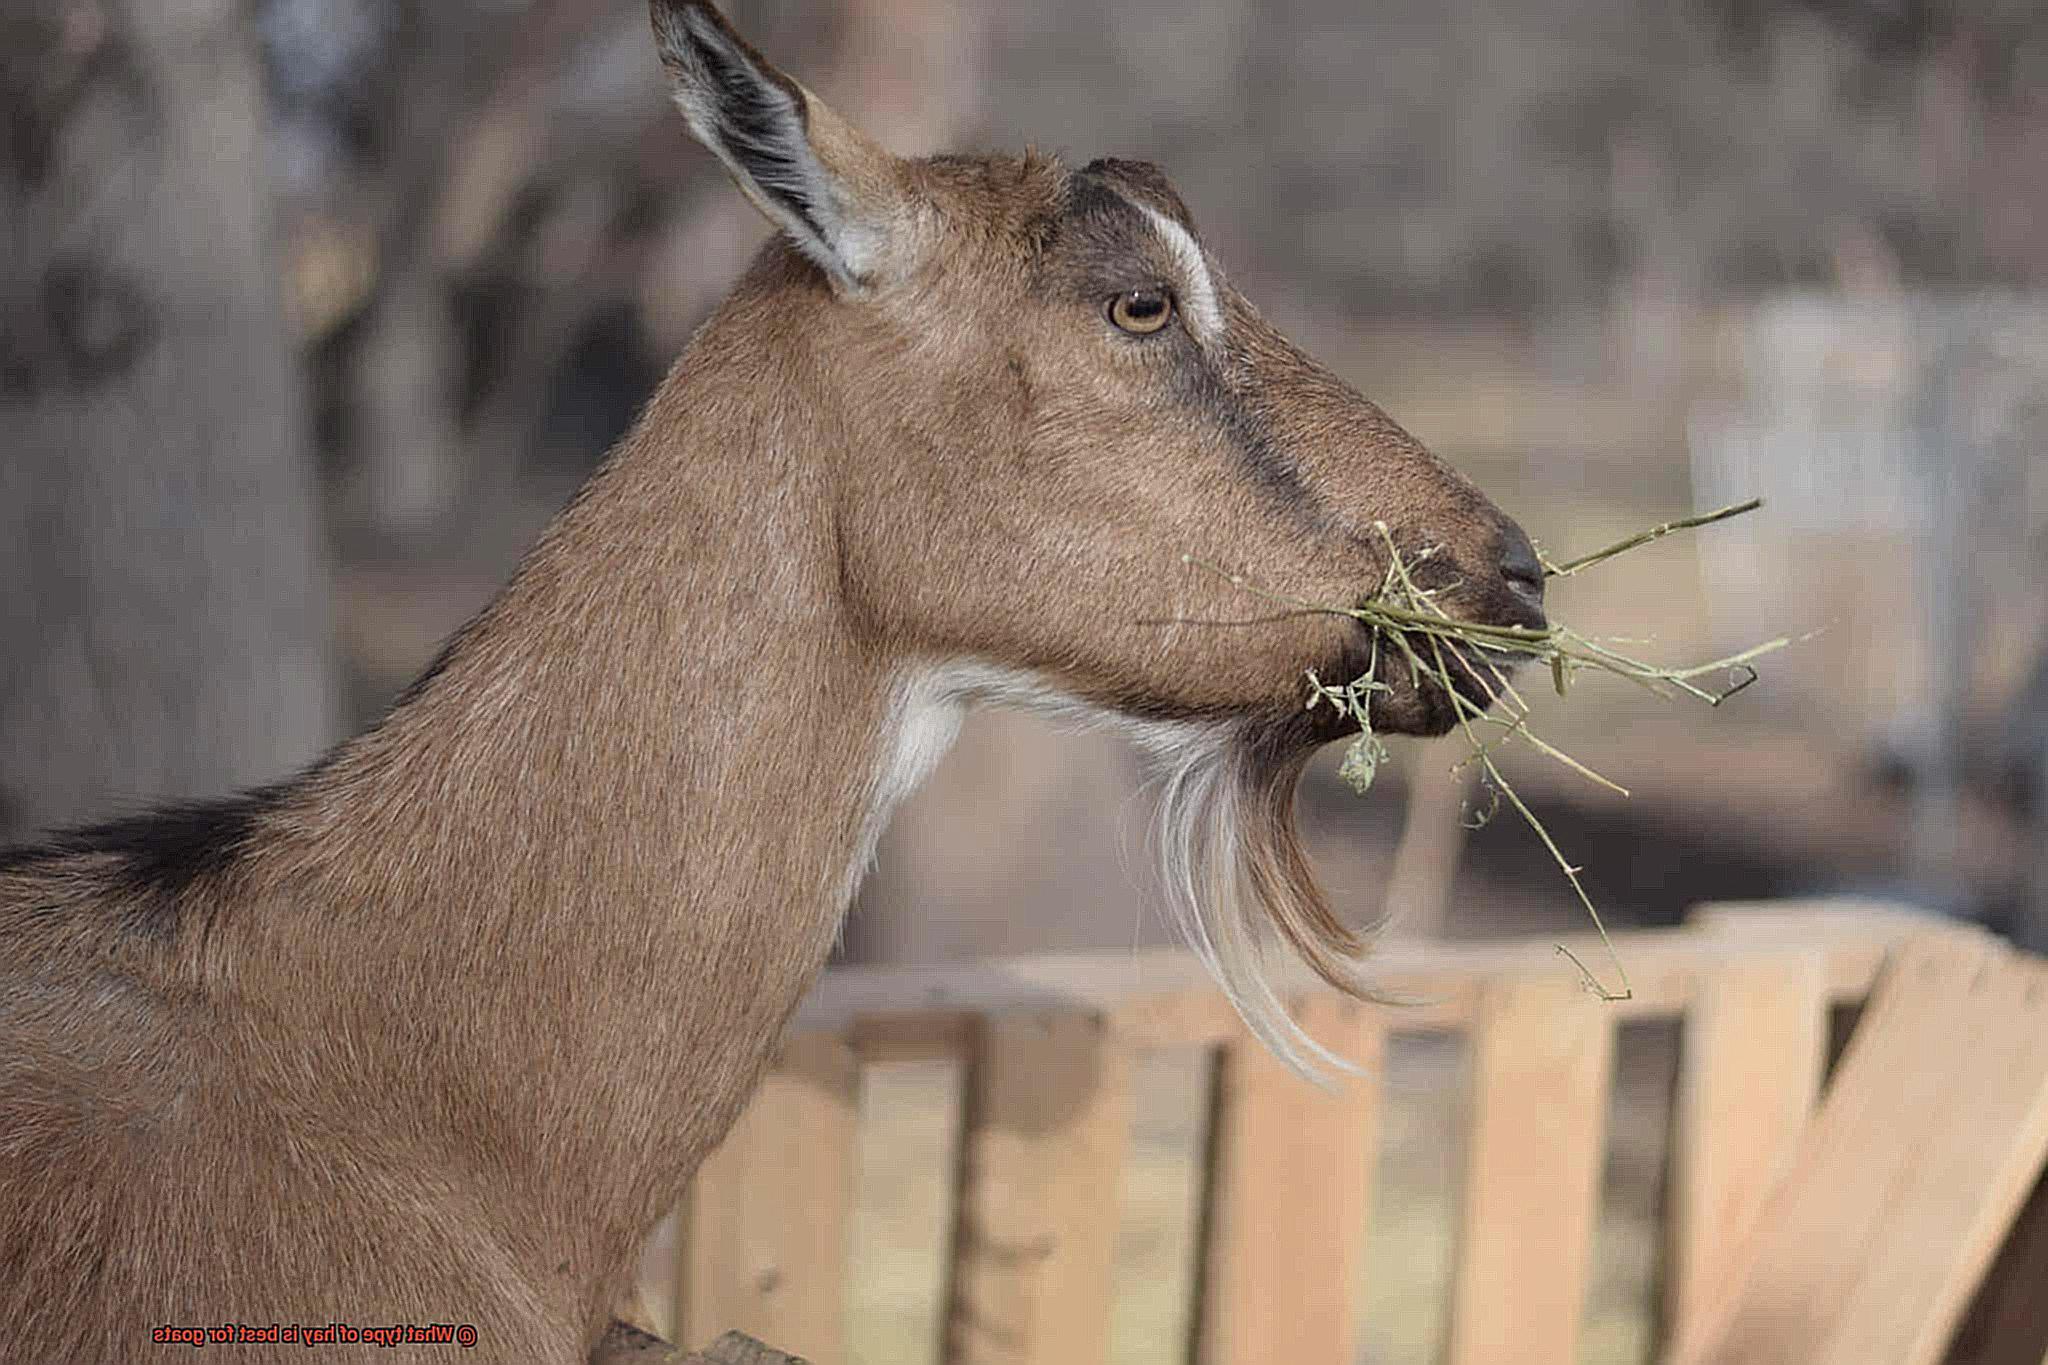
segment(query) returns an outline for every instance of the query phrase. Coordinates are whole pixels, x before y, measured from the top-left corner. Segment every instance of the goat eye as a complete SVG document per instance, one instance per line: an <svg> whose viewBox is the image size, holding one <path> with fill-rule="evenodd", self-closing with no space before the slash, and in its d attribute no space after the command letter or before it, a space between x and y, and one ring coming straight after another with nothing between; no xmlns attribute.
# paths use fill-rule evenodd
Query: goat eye
<svg viewBox="0 0 2048 1365"><path fill-rule="evenodd" d="M1149 335L1163 329L1173 316L1173 301L1170 294L1154 288L1140 288L1126 291L1115 296L1110 303L1109 316L1114 325L1125 332L1138 335Z"/></svg>

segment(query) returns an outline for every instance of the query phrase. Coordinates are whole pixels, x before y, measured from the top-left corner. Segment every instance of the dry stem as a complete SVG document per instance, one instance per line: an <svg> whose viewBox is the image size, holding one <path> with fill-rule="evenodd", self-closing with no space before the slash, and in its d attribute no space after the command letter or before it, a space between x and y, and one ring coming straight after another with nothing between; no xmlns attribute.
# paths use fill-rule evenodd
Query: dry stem
<svg viewBox="0 0 2048 1365"><path fill-rule="evenodd" d="M1326 684L1311 670L1309 708L1330 703L1359 726L1359 735L1348 748L1339 775L1363 795L1388 752L1371 725L1372 695L1390 689L1379 677L1383 647L1397 652L1418 686L1427 676L1450 698L1457 725L1472 750L1457 766L1477 763L1496 807L1503 798L1535 833L1563 873L1593 923L1618 975L1619 988L1608 988L1562 943L1556 948L1576 966L1586 987L1607 1002L1632 998L1628 975L1576 868L1494 762L1497 750L1517 738L1594 783L1625 796L1628 791L1537 736L1529 724L1530 707L1501 665L1533 660L1548 666L1554 690L1563 697L1577 671L1592 670L1623 678L1667 698L1683 694L1716 707L1757 680L1753 661L1790 643L1784 636L1710 662L1682 668L1659 667L1554 622L1543 629L1490 625L1453 618L1436 600L1442 589L1420 589L1384 523L1374 524L1390 557L1380 588L1356 607L1339 607L1288 596L1190 555L1183 562L1223 576L1237 588L1296 612L1345 615L1372 627L1374 643L1367 672L1345 684ZM1698 516L1667 522L1560 565L1543 560L1546 577L1566 577L1681 530L1705 526L1760 508L1759 498ZM1452 661L1455 657L1488 695L1488 706L1475 703L1456 688ZM1730 676L1722 688L1704 687L1694 681L1722 671Z"/></svg>

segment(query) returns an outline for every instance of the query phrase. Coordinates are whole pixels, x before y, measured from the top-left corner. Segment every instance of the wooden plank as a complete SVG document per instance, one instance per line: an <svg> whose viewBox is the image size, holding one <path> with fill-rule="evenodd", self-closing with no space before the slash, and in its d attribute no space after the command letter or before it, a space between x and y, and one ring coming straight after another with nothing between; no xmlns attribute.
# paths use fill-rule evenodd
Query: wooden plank
<svg viewBox="0 0 2048 1365"><path fill-rule="evenodd" d="M1120 1183L1130 1117L1130 1057L1099 1017L1084 1013L1010 1015L986 1021L969 1074L944 1358L951 1365L1099 1365L1108 1359Z"/></svg>
<svg viewBox="0 0 2048 1365"><path fill-rule="evenodd" d="M1973 1289L2048 1155L2048 967L1987 944L1941 934L1902 947L1877 987L1784 1185L1767 1210L1747 1264L1726 1304L1674 1353L1680 1362L1807 1365L1917 1365L1938 1360Z"/></svg>
<svg viewBox="0 0 2048 1365"><path fill-rule="evenodd" d="M1492 984L1484 994L1472 1040L1472 1108L1462 1214L1454 1274L1448 1358L1452 1365L1565 1365L1574 1360L1590 1268L1613 1047L1614 1016L1609 1007L1568 981L1508 979Z"/></svg>
<svg viewBox="0 0 2048 1365"><path fill-rule="evenodd" d="M1103 1015L1129 1048L1225 1044L1237 1037L1238 1021L1197 959L1179 948L1040 955L943 966L835 968L825 973L799 1009L799 1026L855 1037L863 1055L898 1060L963 1055L973 1019L986 1014L1071 1012ZM1635 998L1610 1006L1617 1019L1674 1018L1690 1005L1703 963L1730 953L1773 951L1795 941L1825 955L1831 999L1861 999L1889 947L1926 930L1927 920L1879 905L1853 901L1780 902L1769 910L1732 911L1753 928L1737 936L1683 929L1638 931L1617 939L1635 987ZM1548 938L1426 945L1389 940L1372 959L1372 980L1388 995L1420 1002L1389 1011L1388 1023L1397 1032L1469 1026L1478 1013L1481 983L1503 976L1572 983L1577 975ZM1275 985L1285 995L1321 989L1304 965L1276 957ZM1598 940L1575 935L1563 941L1590 964L1606 961ZM1702 913L1719 921L1727 907L1710 907Z"/></svg>
<svg viewBox="0 0 2048 1365"><path fill-rule="evenodd" d="M698 1342L735 1329L777 1343L801 1355L827 1362L844 1359L845 1263L853 1202L859 1078L856 1057L844 1041L829 1034L799 1033L788 1038L780 1057L725 1143L700 1168L684 1208L675 1338Z"/></svg>
<svg viewBox="0 0 2048 1365"><path fill-rule="evenodd" d="M1709 969L1684 1023L1667 1231L1670 1249L1664 1308L1668 1336L1678 1336L1705 1305L1719 1301L1741 1269L1741 1257L1767 1197L1788 1170L1819 1094L1826 1058L1829 1025L1825 962L1819 953L1794 949L1769 958L1733 958Z"/></svg>
<svg viewBox="0 0 2048 1365"><path fill-rule="evenodd" d="M1383 888L1389 936L1407 939L1441 940L1451 903L1451 894L1468 832L1463 806L1474 785L1474 770L1455 761L1469 751L1459 737L1414 747L1405 766L1408 785L1403 826Z"/></svg>
<svg viewBox="0 0 2048 1365"><path fill-rule="evenodd" d="M1967 937L1987 937L1983 929L1903 904L1850 897L1701 902L1688 911L1688 924L1721 932L1732 930L1811 945L1818 941L1876 940L1895 943L1932 933L1951 933Z"/></svg>
<svg viewBox="0 0 2048 1365"><path fill-rule="evenodd" d="M1327 994L1305 1000L1295 1013L1305 1029L1327 1047L1363 1068L1363 1076L1338 1078L1332 1090L1320 1089L1287 1071L1247 1034L1221 1054L1217 1073L1196 1358L1205 1365L1262 1365L1266 1362L1350 1362L1358 1352L1359 1301L1380 1104L1379 1079L1386 1035L1376 1008Z"/></svg>

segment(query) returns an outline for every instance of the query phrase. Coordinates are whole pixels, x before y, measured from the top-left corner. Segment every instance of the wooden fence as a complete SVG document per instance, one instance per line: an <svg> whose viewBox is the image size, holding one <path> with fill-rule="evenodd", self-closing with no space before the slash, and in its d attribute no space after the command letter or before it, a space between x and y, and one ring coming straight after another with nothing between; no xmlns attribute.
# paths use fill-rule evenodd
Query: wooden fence
<svg viewBox="0 0 2048 1365"><path fill-rule="evenodd" d="M1308 1030L1367 1071L1328 1093L1287 1075L1252 1041L1196 963L1178 951L1040 957L945 969L849 969L830 971L800 1012L780 1061L729 1140L704 1167L683 1213L671 1321L684 1344L736 1327L825 1365L841 1363L862 1065L910 1059L952 1058L965 1066L964 1126L955 1178L943 1360L960 1365L1088 1365L1108 1359L1119 1185L1130 1123L1132 1062L1148 1049L1197 1045L1217 1050L1190 1357L1204 1365L1355 1361L1360 1315L1354 1300L1368 1224L1380 1097L1375 1075L1392 1033L1462 1031L1471 1046L1469 1124L1446 1353L1451 1365L1573 1361L1591 1265L1615 1027L1625 1020L1682 1019L1682 1052L1667 1213L1663 1319L1677 1337L1743 1278L1745 1244L1813 1113L1827 1063L1830 1008L1863 1000L1889 951L1912 938L1960 933L1879 905L1812 903L1703 909L1687 927L1620 938L1634 998L1603 1004L1547 941L1389 947L1377 960L1377 980L1411 1004L1371 1007L1302 985L1294 1004Z"/></svg>

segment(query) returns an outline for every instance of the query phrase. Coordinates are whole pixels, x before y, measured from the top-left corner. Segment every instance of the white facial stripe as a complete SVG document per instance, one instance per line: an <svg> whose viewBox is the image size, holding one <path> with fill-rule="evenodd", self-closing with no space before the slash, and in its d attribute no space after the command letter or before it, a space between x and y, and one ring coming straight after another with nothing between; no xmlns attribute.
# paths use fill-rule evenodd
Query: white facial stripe
<svg viewBox="0 0 2048 1365"><path fill-rule="evenodd" d="M1176 221L1148 205L1137 204L1174 255L1184 282L1185 295L1181 301L1186 314L1194 325L1197 335L1206 339L1222 335L1223 323L1219 301L1202 251L1189 233Z"/></svg>

